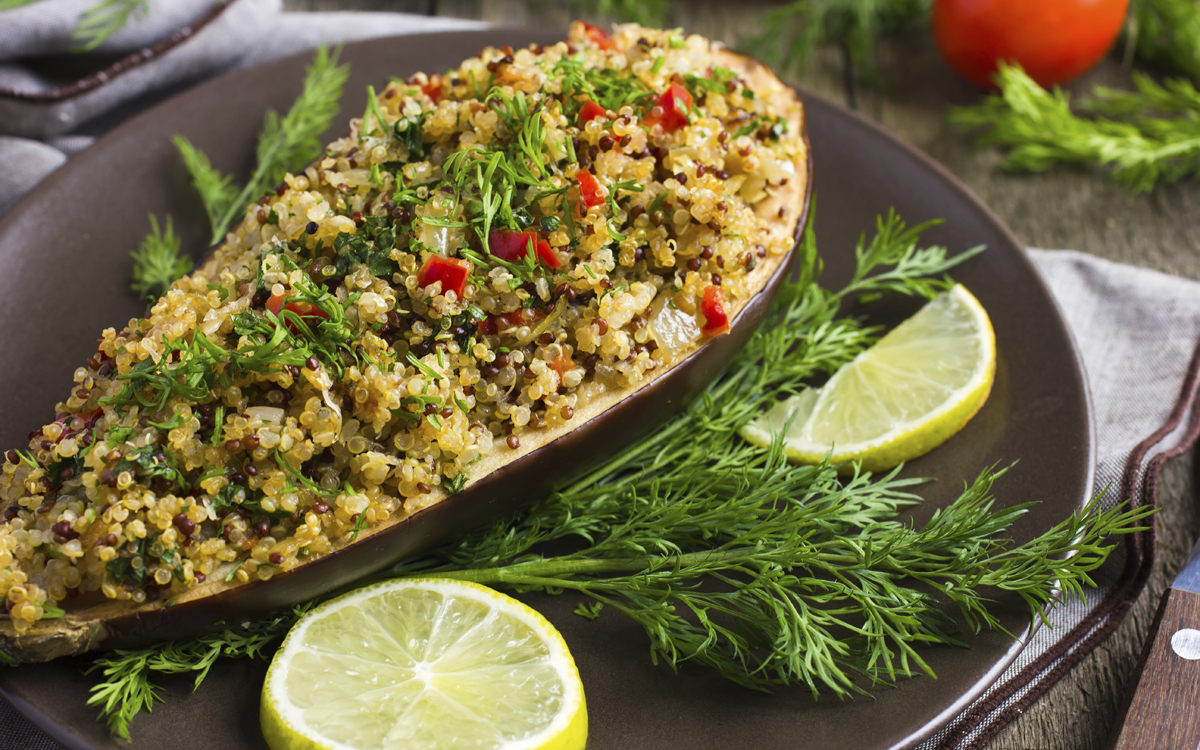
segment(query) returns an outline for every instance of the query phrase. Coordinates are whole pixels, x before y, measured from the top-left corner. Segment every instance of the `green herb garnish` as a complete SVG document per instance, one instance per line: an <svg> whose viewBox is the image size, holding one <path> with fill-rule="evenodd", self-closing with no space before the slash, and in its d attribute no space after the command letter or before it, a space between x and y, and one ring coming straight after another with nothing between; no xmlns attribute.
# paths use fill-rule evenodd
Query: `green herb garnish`
<svg viewBox="0 0 1200 750"><path fill-rule="evenodd" d="M235 220L252 200L280 181L287 172L300 169L323 152L319 139L339 110L338 104L348 72L348 66L338 66L338 50L330 54L325 47L319 47L307 71L301 94L284 117L280 118L273 110L267 113L257 146L256 166L250 178L240 190L235 190L232 177L222 174L182 136L176 136L175 140L209 215L212 232L211 244L218 244Z"/></svg>
<svg viewBox="0 0 1200 750"><path fill-rule="evenodd" d="M218 658L252 658L266 655L266 649L282 638L295 619L308 610L311 605L305 605L271 619L240 625L190 641L165 643L149 649L118 650L96 659L86 671L90 674L99 670L105 679L92 688L88 705L100 706L100 716L104 718L111 733L122 740L130 741L129 723L142 710L150 711L155 703L164 700L151 680L151 674L196 673L195 688L200 685Z"/></svg>
<svg viewBox="0 0 1200 750"><path fill-rule="evenodd" d="M133 260L133 279L131 287L138 296L147 301L153 301L166 292L174 281L190 271L194 265L192 259L181 253L180 239L174 234L171 218L166 218L165 229L161 229L155 215L150 215L151 231L131 255Z"/></svg>
<svg viewBox="0 0 1200 750"><path fill-rule="evenodd" d="M1067 94L1056 88L1052 92L1043 89L1018 67L1001 64L997 78L1002 92L987 98L981 105L953 109L949 121L962 128L987 128L978 140L981 144L998 145L1010 150L1000 166L1013 171L1043 171L1059 164L1099 165L1111 168L1112 179L1135 194L1200 174L1200 93L1190 81L1175 78L1160 85L1145 75L1135 74L1133 78L1137 91L1126 92L1097 87L1092 98L1083 102L1082 109L1094 115L1088 118L1073 113Z"/></svg>

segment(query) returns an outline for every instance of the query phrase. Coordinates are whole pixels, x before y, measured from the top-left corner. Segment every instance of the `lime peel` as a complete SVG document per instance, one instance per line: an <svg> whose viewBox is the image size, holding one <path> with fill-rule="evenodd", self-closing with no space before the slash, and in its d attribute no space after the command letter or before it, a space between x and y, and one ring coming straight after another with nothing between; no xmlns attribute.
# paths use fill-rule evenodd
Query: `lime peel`
<svg viewBox="0 0 1200 750"><path fill-rule="evenodd" d="M515 750L584 750L587 734L587 714L581 679L563 638L542 615L514 599L475 583L446 579L416 578L395 580L369 586L323 604L306 614L292 629L271 664L262 693L260 720L264 736L272 750L364 750L368 748L428 750L465 746Z"/></svg>
<svg viewBox="0 0 1200 750"><path fill-rule="evenodd" d="M990 393L995 374L996 351L994 330L984 308L964 286L956 285L933 300L841 369L820 389L809 388L784 401L738 431L744 439L757 446L768 447L775 436L781 436L785 454L794 463L813 464L827 459L836 464L856 464L869 471L883 471L933 450L959 431L980 409Z"/></svg>

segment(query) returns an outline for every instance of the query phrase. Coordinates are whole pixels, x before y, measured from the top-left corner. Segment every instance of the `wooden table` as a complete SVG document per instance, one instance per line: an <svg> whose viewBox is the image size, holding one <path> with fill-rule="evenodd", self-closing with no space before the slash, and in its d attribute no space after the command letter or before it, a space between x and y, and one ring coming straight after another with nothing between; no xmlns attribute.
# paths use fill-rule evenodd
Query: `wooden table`
<svg viewBox="0 0 1200 750"><path fill-rule="evenodd" d="M1007 174L997 170L998 152L974 150L968 138L944 124L948 106L976 103L981 95L943 64L930 38L921 36L884 45L878 59L885 81L883 89L856 87L855 97L859 110L937 159L979 195L1027 245L1044 248L1067 248L1192 279L1200 279L1200 221L1200 182L1166 188L1135 198L1110 185L1102 172L1089 170L1059 170L1039 175ZM1200 530L1192 452L1166 466L1160 487L1159 548L1155 571L1145 591L1117 632L988 745L991 750L1102 750L1128 692L1146 634L1164 590L1187 555ZM479 19L498 24L563 28L577 15L553 0L284 0L288 9L321 10L339 9L384 10ZM773 5L757 0L684 0L673 3L668 23L735 46L739 38L758 29L758 18ZM847 99L840 53L835 49L824 49L798 82L839 102ZM1111 58L1069 88L1083 92L1095 83L1128 87L1128 74Z"/></svg>

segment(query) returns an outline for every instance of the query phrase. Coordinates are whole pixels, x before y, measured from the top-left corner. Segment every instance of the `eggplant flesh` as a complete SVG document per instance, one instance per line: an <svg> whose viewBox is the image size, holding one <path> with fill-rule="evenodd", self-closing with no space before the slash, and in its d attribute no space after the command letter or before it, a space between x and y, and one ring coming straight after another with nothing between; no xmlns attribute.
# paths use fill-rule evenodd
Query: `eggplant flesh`
<svg viewBox="0 0 1200 750"><path fill-rule="evenodd" d="M311 465L322 466L315 450L311 464L284 467L277 445L273 455L256 459L246 444L235 447L219 440L220 434L197 432L231 466L217 482L205 485L202 472L171 453L173 430L188 432L184 418L199 423L218 421L221 415L236 433L238 418L269 427L273 419L284 425L295 414L287 399L279 401L267 378L279 378L276 371L257 380L257 397L239 402L229 397L223 409L219 398L202 397L189 402L189 410L179 411L184 399L148 405L147 389L137 395L129 384L146 386L151 381L133 379L136 363L123 369L98 357L89 361L88 377L97 395L60 404L56 421L31 442L31 449L16 466L10 460L0 487L7 511L9 537L0 529L0 558L15 555L19 543L29 544L29 533L14 542L12 529L41 530L42 551L53 550L25 580L7 581L10 612L36 598L31 593L40 582L44 604L56 604L66 611L59 617L18 624L16 616L0 618L0 649L17 661L44 661L86 650L133 647L157 641L198 636L216 625L262 617L353 582L462 533L464 530L515 509L570 482L677 415L722 372L759 326L786 277L792 247L798 241L806 223L811 167L803 109L795 91L785 86L762 64L690 36L680 49L667 32L620 26L612 37L598 37L580 24L572 29L572 50L563 45L537 54L534 50L486 50L463 69L496 63L496 83L506 85L507 101L500 97L463 107L469 118L483 115L474 132L485 131L490 123L500 132L503 118L493 121L488 113L521 104L518 94L524 94L526 102L539 101L563 122L577 126L580 144L545 147L552 157L556 148L575 151L575 162L564 156L559 221L544 221L555 213L544 200L529 200L526 214L504 230L517 235L531 225L534 237L520 236L525 243L515 260L530 274L520 289L545 303L536 316L520 311L534 308L521 306L516 311L499 307L477 321L471 333L493 351L504 349L510 359L516 351L545 351L546 336L554 336L549 345L570 347L559 360L571 362L565 366L579 371L589 335L603 336L599 313L605 311L617 330L625 330L631 341L653 341L649 354L659 353L655 362L636 382L621 381L618 375L597 386L598 371L567 389L565 373L556 375L561 390L588 394L571 402L573 414L565 419L564 401L546 405L541 427L528 422L512 425L510 435L497 434L492 448L468 465L457 492L446 492L453 477L437 476L442 485L421 483L415 497L396 490L404 466L394 465L396 477L380 486L396 493L394 513L361 524L356 518L353 530L336 525L326 548L303 559L292 554L276 565L270 549L286 549L288 521L279 518L287 509L274 506L263 511L263 503L286 493L299 496L300 507L291 517L314 515L314 509L325 506L317 515L335 515L341 501L361 497L367 490L346 478L351 473L344 461L340 473L305 472ZM347 271L338 259L348 257L359 262L344 278L352 278L356 273L361 296L347 303L345 279L333 295L348 310L356 303L361 321L366 293L378 294L379 287L365 273L375 262L397 281L397 299L379 313L385 332L397 316L386 316L401 309L415 319L410 333L437 316L421 316L419 308L437 306L438 301L406 287L400 280L426 271L431 256L473 263L469 284L488 283L479 277L491 272L477 261L492 258L480 255L484 236L492 257L500 257L505 239L475 230L477 237L455 225L470 222L472 205L462 195L451 201L436 194L423 202L397 205L385 199L401 192L397 187L403 177L406 187L427 176L427 166L398 167L398 177L376 190L346 183L355 179L380 180L381 172L356 168L353 150L375 147L400 149L408 164L434 165L436 170L452 170L453 160L447 162L447 154L428 155L421 162L419 151L436 146L440 100L457 100L462 83L450 77L417 76L381 92L380 116L388 122L382 127L368 108L367 122L352 122L351 135L331 145L325 160L319 160L304 173L288 177L289 193L313 193L334 196L330 216L344 220L336 228L327 227L330 219L312 212L312 222L289 235L282 226L288 219L277 215L270 202L250 207L243 222L204 266L163 298L175 293L205 287L224 289L230 297L247 299L241 312L267 322L258 324L259 335L240 333L240 347L270 345L271 324L282 341L303 339L306 326L317 332L331 317L304 305L306 299L288 295L298 287L293 285L297 272L319 279L326 267L340 273ZM99 504L59 502L72 483L63 479L62 464L82 470L81 462L64 462L57 448L37 450L48 438L59 442L84 432L77 422L92 430L97 444L109 450L103 469L95 465L90 487L80 485L79 494L91 501L98 492L114 507L117 484L127 484L121 491L142 489L143 496L153 496L160 508L180 499L182 488L170 485L171 480L190 486L186 510L171 517L171 539L200 544L220 533L226 518L242 518L238 525L253 529L264 517L271 522L268 532L242 535L242 548L236 558L217 561L205 576L197 564L157 586L146 581L152 564L156 572L167 568L162 554L152 556L150 538L160 542L165 536L144 535L138 545L127 529L114 541L109 530L121 527ZM649 128L638 126L636 117L615 109L592 118L601 123L599 134L585 120L584 95L538 99L539 88L512 71L546 54L602 66L608 55L627 51L629 58L645 55L646 66L625 60L634 70L641 70L644 77L654 56L669 58L660 66L668 74L640 105L642 123L650 122ZM582 226L599 214L604 221L589 225L594 233L608 229L609 259L619 275L630 256L637 259L630 265L644 274L652 261L664 264L653 269L660 277L671 279L680 290L664 282L635 300L640 308L650 295L654 300L623 320L617 294L605 295L603 271L599 283L587 269L560 283L571 286L574 294L544 295L537 279L565 278L563 272L593 264L597 257L582 247L589 240L573 238L570 244L551 244L569 217ZM675 215L705 201L704 191L714 178L731 186L727 200L735 210L745 207L754 223L764 252L752 245L741 254L728 252L727 244L710 253L701 240L724 239L719 216L711 219L713 231L704 237L702 223L690 216L671 228ZM352 391L337 392L334 363L309 359L289 365L322 396L312 414L325 410L339 413L334 426L343 428L335 438L338 450L325 451L344 454L345 424L353 420L363 405ZM90 544L78 558L80 567L103 547L122 550L103 563L108 590L69 591L66 597L49 596L47 564ZM282 238L302 249L289 255L290 264L251 281L230 272L232 260L247 248L262 243L268 221L280 222L275 231ZM636 132L648 133L640 158L651 165L651 178L631 187L652 187L638 192L613 186L620 181L604 177L611 154L622 149L621 138ZM424 349L401 338L388 343L408 383L440 369L445 349ZM409 264L398 269L369 254L378 246L379 234L357 246L338 237L360 237L359 229L394 228L398 236L407 232ZM444 398L431 413L417 391L409 394L418 401L404 407L415 421L431 426L460 417L444 410L463 411L461 399ZM632 237L635 229L666 225L675 244L669 265L657 255L653 261L633 255L661 252L664 243L653 243L652 229L642 234L647 244L643 250L623 246L617 236ZM163 426L157 442L125 442L120 449L112 447L105 437L140 415L144 422ZM672 96L679 96L677 87L694 92L701 119L681 125L671 123ZM250 497L263 470L247 467L278 464L287 492ZM209 333L212 340L229 331L206 326L200 317L181 323L174 341L189 341L192 348L177 356L183 361L195 350L196 331ZM720 144L722 163L704 163L705 143L695 130L719 119L719 127L703 134ZM704 298L710 286L729 290L723 311ZM600 202L592 205L586 180L578 174L599 174ZM242 581L237 572L248 566L272 572L266 579ZM342 368L377 366L379 357L343 358ZM38 503L51 506L50 518L40 522L31 513ZM421 276L427 282L431 277L443 281L442 290L454 285L453 276L429 274ZM420 141L397 125L405 119L409 127L423 128ZM397 247L387 259L405 262L401 241L392 240ZM544 239L559 266L554 268L538 244ZM553 328L559 317L572 317L577 327ZM154 592L140 601L119 591ZM697 76L717 81L727 90L696 82ZM222 497L226 515L217 515L212 501ZM312 357L323 353L319 341L304 352ZM175 549L176 568L181 567L187 550ZM638 224L633 207L653 221ZM689 69L705 74L688 78L677 71ZM203 518L191 506L203 506L211 518ZM29 459L42 469L31 476ZM112 404L124 392L127 404ZM425 259L420 270L413 268L416 259ZM424 105L414 117L413 102ZM392 454L406 455L395 443ZM649 335L638 339L637 331L646 329ZM105 366L111 370L107 379L100 374ZM162 357L174 357L168 345ZM520 388L521 368L514 367ZM260 473L253 478L244 475L253 470ZM331 166L329 154L339 154ZM486 370L477 382L486 383ZM217 405L203 413L199 407ZM560 301L573 296L572 305ZM654 197L667 195L655 205ZM365 204L355 196L367 195ZM126 467L127 477L116 469ZM140 568L131 558L140 557Z"/></svg>

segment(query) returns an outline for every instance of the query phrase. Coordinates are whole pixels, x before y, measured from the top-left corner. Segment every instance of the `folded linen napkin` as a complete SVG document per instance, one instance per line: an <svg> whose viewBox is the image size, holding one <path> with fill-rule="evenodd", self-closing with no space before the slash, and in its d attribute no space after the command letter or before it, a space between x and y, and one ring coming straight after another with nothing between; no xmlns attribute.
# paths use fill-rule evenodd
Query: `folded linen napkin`
<svg viewBox="0 0 1200 750"><path fill-rule="evenodd" d="M148 0L145 11L136 13L128 24L92 53L73 54L69 51L80 43L72 36L83 14L100 0L40 0L13 10L0 11L0 162L7 166L0 173L0 218L26 193L73 154L91 144L93 137L158 97L204 79L328 43L333 44L383 36L483 28L482 22L395 13L283 13L281 0Z"/></svg>
<svg viewBox="0 0 1200 750"><path fill-rule="evenodd" d="M77 19L97 0L45 0L0 14L0 160L8 167L0 176L0 216L38 182L118 120L112 113L135 113L149 96L175 90L211 75L251 65L319 44L388 35L478 27L479 23L380 13L281 13L281 0L149 0L148 12L98 49L92 72L72 81L54 73L56 66L42 63L70 49ZM1200 431L1200 412L1195 406L1200 378L1200 284L1067 251L1031 250L1031 255L1050 286L1080 347L1095 408L1098 450L1096 487L1111 487L1107 501L1131 497L1142 503L1155 503L1158 472L1166 458L1184 451ZM1144 584L1153 562L1153 532L1130 538L1095 576L1099 586L1082 601L1070 601L1051 612L1051 626L1039 629L1018 659L991 689L920 748L926 750L981 747L1117 627ZM59 746L0 701L0 748L55 749Z"/></svg>

